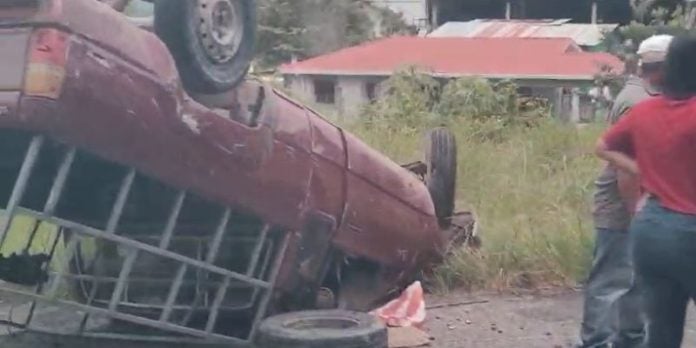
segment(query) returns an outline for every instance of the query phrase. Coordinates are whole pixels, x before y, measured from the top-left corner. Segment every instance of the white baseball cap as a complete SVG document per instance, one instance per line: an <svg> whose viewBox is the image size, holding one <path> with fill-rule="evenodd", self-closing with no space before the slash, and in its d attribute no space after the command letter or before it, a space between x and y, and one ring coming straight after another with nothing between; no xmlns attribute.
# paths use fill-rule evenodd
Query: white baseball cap
<svg viewBox="0 0 696 348"><path fill-rule="evenodd" d="M670 35L654 35L643 41L640 45L637 53L641 59L641 63L658 63L665 60L669 47L674 37Z"/></svg>

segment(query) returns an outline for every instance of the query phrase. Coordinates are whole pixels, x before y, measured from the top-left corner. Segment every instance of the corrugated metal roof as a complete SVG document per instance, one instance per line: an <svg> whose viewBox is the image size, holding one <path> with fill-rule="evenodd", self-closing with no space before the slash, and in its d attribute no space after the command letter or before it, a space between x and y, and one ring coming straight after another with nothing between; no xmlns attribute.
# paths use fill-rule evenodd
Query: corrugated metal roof
<svg viewBox="0 0 696 348"><path fill-rule="evenodd" d="M414 65L430 71L432 75L445 77L476 76L491 78L577 80L592 80L605 64L612 67L615 72L622 72L623 64L618 58L606 53L594 53L580 52L578 46L569 38L449 38L395 37L375 41L303 61L282 66L280 70L284 74L311 75L339 75L388 76L405 66Z"/></svg>
<svg viewBox="0 0 696 348"><path fill-rule="evenodd" d="M443 25L428 35L430 37L493 37L546 38L569 38L582 46L596 46L600 44L605 34L616 29L619 24L588 24L568 23L568 19L556 20L488 20L478 19L466 22L449 22Z"/></svg>

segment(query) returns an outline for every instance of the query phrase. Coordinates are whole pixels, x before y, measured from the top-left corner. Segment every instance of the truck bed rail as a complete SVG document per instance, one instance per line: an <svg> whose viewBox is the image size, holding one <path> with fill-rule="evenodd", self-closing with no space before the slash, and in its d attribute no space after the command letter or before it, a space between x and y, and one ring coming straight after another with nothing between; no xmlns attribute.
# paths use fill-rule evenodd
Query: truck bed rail
<svg viewBox="0 0 696 348"><path fill-rule="evenodd" d="M289 244L289 235L282 229L259 221L213 203L203 207L215 206L214 213L195 204L203 200L181 189L166 188L147 202L166 202L169 212L151 214L160 217L159 222L149 218L148 211L162 211L138 202L143 193L133 194L139 189L149 190L151 180L132 168L125 168L96 158L78 149L52 141L40 135L11 135L25 143L22 161L16 154L16 142L5 154L0 141L0 156L19 158L0 165L1 181L13 176L7 173L16 171L8 196L0 188L0 199L7 197L4 219L0 219L0 251L7 261L12 253L21 260L41 260L32 265L46 278L27 279L28 286L17 287L0 281L0 296L27 299L17 305L26 307L24 315L1 319L15 327L46 332L52 331L39 316L56 306L79 317L74 328L60 330L60 334L163 340L187 338L202 342L215 342L245 346L253 340L257 324L266 315L283 257ZM83 182L99 182L94 176L104 175L104 182L96 187L117 183L117 190L92 202L84 200L94 195ZM97 205L93 210L75 208ZM101 203L103 197L110 201L108 206Z"/></svg>

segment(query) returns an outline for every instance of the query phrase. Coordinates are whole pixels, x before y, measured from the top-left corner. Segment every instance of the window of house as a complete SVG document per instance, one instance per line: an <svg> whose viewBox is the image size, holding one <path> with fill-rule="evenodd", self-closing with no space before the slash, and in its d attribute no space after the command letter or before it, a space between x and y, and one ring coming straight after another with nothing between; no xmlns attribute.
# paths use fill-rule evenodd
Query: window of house
<svg viewBox="0 0 696 348"><path fill-rule="evenodd" d="M335 104L336 100L336 85L335 81L329 80L324 80L318 79L314 81L314 90L315 98L316 102L324 104Z"/></svg>
<svg viewBox="0 0 696 348"><path fill-rule="evenodd" d="M368 101L373 102L376 100L377 96L377 83L373 82L369 82L365 83L365 95L368 100Z"/></svg>
<svg viewBox="0 0 696 348"><path fill-rule="evenodd" d="M532 88L530 87L518 87L517 90L518 95L525 97L527 97L532 96L533 92Z"/></svg>

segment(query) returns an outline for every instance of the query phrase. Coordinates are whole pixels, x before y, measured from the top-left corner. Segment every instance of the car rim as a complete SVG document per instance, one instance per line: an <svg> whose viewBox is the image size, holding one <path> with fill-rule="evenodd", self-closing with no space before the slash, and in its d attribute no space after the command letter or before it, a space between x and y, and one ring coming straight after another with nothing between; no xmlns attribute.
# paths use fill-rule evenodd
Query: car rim
<svg viewBox="0 0 696 348"><path fill-rule="evenodd" d="M225 63L231 60L237 52L242 40L244 28L241 7L242 5L241 0L198 0L199 35L205 51L209 58L216 63Z"/></svg>

